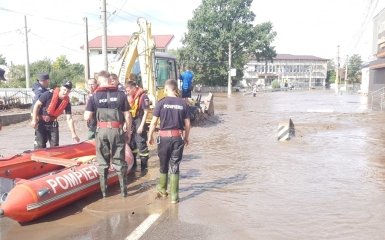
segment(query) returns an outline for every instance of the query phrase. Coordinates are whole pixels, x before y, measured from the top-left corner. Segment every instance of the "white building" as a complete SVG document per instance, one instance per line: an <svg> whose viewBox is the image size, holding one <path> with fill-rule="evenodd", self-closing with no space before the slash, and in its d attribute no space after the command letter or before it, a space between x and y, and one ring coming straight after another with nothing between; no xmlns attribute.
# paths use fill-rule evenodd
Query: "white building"
<svg viewBox="0 0 385 240"><path fill-rule="evenodd" d="M373 18L373 29L372 50L372 54L376 59L364 65L362 71L362 82L360 92L367 94L385 87L385 8Z"/></svg>
<svg viewBox="0 0 385 240"><path fill-rule="evenodd" d="M90 69L90 74L92 77L96 73L103 69L103 65L104 63L102 53L102 40L101 36L99 36L89 41L89 47ZM108 61L111 62L115 59L116 56L129 40L132 37L129 35L120 35L116 36L112 35L107 37L107 53ZM174 38L174 35L153 35L156 47L155 51L160 52L165 52L171 42Z"/></svg>
<svg viewBox="0 0 385 240"><path fill-rule="evenodd" d="M305 55L278 54L273 60L273 62L268 62L267 65L264 61L259 62L255 59L252 59L247 63L243 79L249 85L257 84L258 85L269 86L273 80L277 79L281 83L287 83L290 85L303 88L323 87L325 84L327 73L327 59L325 59L313 56Z"/></svg>

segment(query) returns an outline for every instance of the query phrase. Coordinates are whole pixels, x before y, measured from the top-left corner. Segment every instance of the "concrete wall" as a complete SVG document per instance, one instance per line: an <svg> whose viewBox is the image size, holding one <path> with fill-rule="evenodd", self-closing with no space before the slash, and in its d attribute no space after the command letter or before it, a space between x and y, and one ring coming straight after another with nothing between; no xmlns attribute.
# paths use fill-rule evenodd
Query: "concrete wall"
<svg viewBox="0 0 385 240"><path fill-rule="evenodd" d="M8 125L17 123L29 120L31 119L31 115L30 112L26 112L28 113L17 113L1 115L0 118L0 123L2 126L6 126Z"/></svg>

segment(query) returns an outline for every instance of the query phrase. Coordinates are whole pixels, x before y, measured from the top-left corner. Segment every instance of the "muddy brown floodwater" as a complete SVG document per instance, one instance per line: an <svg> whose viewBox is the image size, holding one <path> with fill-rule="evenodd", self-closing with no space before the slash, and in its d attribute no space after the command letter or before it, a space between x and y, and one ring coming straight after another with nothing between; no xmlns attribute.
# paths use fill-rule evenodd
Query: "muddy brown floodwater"
<svg viewBox="0 0 385 240"><path fill-rule="evenodd" d="M23 226L7 218L0 219L1 239L124 239L150 214L155 212L162 213L159 219L141 239L335 239L385 239L385 112L369 110L366 97L358 95L338 95L331 91L316 91L260 93L255 97L238 93L229 98L223 94L215 94L214 101L216 117L209 120L204 126L194 127L191 134L191 145L186 149L184 159L181 165L180 202L177 206L170 205L167 200L155 200L153 192L158 176L156 152L152 151L150 170L146 175L136 172L130 176L130 196L125 200L120 199L118 194L104 200L96 195L87 198L39 220ZM0 134L0 153L12 154L31 148L33 131L25 123L4 127ZM278 122L288 121L291 117L295 125L296 137L286 142L277 141ZM69 136L63 123L63 143L69 143ZM85 137L84 126L81 137ZM78 125L84 124L79 120Z"/></svg>

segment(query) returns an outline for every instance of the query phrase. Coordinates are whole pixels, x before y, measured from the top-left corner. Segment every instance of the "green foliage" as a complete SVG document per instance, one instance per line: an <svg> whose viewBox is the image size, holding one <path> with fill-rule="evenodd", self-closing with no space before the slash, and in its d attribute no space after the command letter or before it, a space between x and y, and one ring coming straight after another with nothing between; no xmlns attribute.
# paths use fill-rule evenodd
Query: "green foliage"
<svg viewBox="0 0 385 240"><path fill-rule="evenodd" d="M229 43L231 43L232 49L232 68L243 69L250 55L254 53L259 45L258 39L265 39L258 34L264 35L260 32L261 28L253 25L255 15L250 9L252 0L203 0L201 5L194 11L194 15L192 19L188 21L188 32L184 37L183 41L184 47L178 50L178 58L182 67L189 66L193 70L195 75L193 80L208 85L227 85L228 65L228 57ZM243 77L240 73L235 79Z"/></svg>
<svg viewBox="0 0 385 240"><path fill-rule="evenodd" d="M356 82L360 82L361 80L361 76L362 60L360 55L356 54L354 54L349 58L348 65L348 81L351 82L355 83Z"/></svg>
<svg viewBox="0 0 385 240"><path fill-rule="evenodd" d="M46 58L42 60L39 60L30 64L30 70L31 82L30 87L36 81L39 74L43 72L49 73L50 77L50 87L53 88L61 85L64 80L69 80L73 82L73 84L84 81L84 66L78 63L72 64L68 61L64 55L61 55L53 63L50 59ZM20 87L22 88L26 86L25 67L24 65L12 65L8 68L10 69L9 78L7 83L2 83L0 87Z"/></svg>
<svg viewBox="0 0 385 240"><path fill-rule="evenodd" d="M327 71L326 84L334 83L335 81L336 76L335 69L335 64L333 60L329 60L327 64Z"/></svg>
<svg viewBox="0 0 385 240"><path fill-rule="evenodd" d="M7 62L5 57L1 54L0 55L0 65L7 65Z"/></svg>
<svg viewBox="0 0 385 240"><path fill-rule="evenodd" d="M272 88L272 89L276 89L280 88L280 84L278 80L276 79L274 80L273 80L271 84Z"/></svg>

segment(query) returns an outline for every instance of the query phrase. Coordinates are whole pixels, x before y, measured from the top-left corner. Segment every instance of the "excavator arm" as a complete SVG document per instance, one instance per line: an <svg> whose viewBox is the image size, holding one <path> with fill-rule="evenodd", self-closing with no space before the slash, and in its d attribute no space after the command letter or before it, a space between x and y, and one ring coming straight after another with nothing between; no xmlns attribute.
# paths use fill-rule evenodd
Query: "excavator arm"
<svg viewBox="0 0 385 240"><path fill-rule="evenodd" d="M156 82L154 76L154 61L155 43L151 31L151 23L147 22L144 18L138 18L137 22L139 26L139 31L134 33L131 37L129 41L122 50L119 55L118 60L110 65L110 71L117 74L119 78L120 83L125 84L130 78L131 73L134 65L137 59L138 59L140 65L141 73L142 85L143 89L147 90L147 93L151 101L155 102L156 94Z"/></svg>

